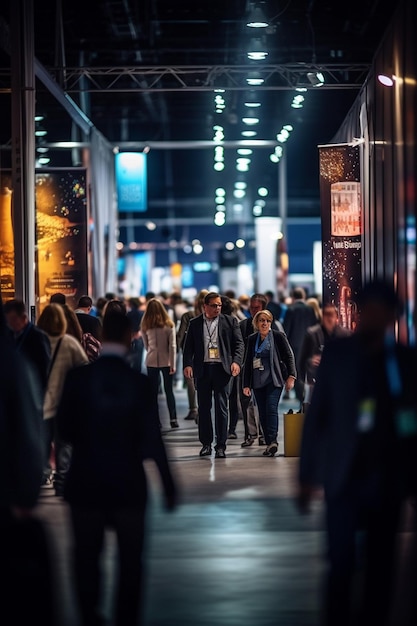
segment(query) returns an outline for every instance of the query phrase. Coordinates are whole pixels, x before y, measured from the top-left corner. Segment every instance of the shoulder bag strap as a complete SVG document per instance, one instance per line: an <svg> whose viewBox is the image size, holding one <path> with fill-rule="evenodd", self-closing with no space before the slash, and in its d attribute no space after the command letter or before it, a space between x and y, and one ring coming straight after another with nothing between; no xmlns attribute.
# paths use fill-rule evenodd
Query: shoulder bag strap
<svg viewBox="0 0 417 626"><path fill-rule="evenodd" d="M60 337L60 338L58 341L53 354L49 367L48 372L48 379L50 375L60 346L62 341L62 337Z"/></svg>

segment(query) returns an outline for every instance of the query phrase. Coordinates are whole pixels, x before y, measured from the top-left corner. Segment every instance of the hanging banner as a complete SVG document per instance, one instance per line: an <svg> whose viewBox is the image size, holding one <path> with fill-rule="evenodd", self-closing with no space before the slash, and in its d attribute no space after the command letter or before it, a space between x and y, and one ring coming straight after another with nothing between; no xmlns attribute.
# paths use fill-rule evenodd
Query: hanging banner
<svg viewBox="0 0 417 626"><path fill-rule="evenodd" d="M87 214L86 173L85 169L75 169L37 171L35 179L36 205L37 267L37 292L39 296L40 310L48 303L52 294L59 292L66 296L67 304L74 309L81 295L88 294L87 243Z"/></svg>
<svg viewBox="0 0 417 626"><path fill-rule="evenodd" d="M323 303L332 302L339 311L339 324L354 331L357 323L357 310L356 299L362 285L361 264L362 256L361 252L362 244L361 240L362 214L360 182L360 157L359 146L320 146L320 186L322 237L323 271Z"/></svg>
<svg viewBox="0 0 417 626"><path fill-rule="evenodd" d="M147 167L146 154L142 153L126 152L122 152L115 155L115 168L118 210L125 212L145 212L147 209Z"/></svg>
<svg viewBox="0 0 417 626"><path fill-rule="evenodd" d="M14 248L14 242L12 218L12 178L10 172L0 172L0 291L3 302L14 298L15 294L15 271Z"/></svg>

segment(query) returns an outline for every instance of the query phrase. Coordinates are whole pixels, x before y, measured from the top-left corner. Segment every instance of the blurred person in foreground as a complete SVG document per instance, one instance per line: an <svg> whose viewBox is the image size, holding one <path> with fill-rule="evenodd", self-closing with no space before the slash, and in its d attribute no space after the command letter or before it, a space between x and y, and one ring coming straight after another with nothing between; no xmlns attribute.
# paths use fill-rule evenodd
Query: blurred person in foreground
<svg viewBox="0 0 417 626"><path fill-rule="evenodd" d="M105 314L103 321L103 345L100 357L88 366L71 371L67 377L57 417L60 431L65 439L72 444L73 454L64 489L64 496L70 506L74 541L75 577L83 626L105 624L100 612L101 582L100 561L102 557L105 529L110 528L116 532L118 546L118 574L116 586L115 626L137 626L141 623L143 573L142 568L142 556L144 544L147 485L143 462L148 458L155 462L161 476L167 510L173 509L177 497L159 427L156 399L146 376L131 368L127 360L131 339L131 328L129 318L118 310Z"/></svg>
<svg viewBox="0 0 417 626"><path fill-rule="evenodd" d="M385 283L377 281L367 284L358 298L360 316L357 331L350 336L329 342L324 349L311 402L306 414L300 459L298 504L301 511L307 512L315 485L324 487L329 566L326 584L324 622L327 626L340 626L377 624L381 626L389 623L395 560L395 542L402 502L411 494L415 494L417 443L417 428L416 359L415 350L395 343L394 325L401 308L395 292ZM359 544L362 549L362 572L360 594L353 594L353 582L357 567L356 557Z"/></svg>
<svg viewBox="0 0 417 626"><path fill-rule="evenodd" d="M7 331L0 298L0 511L0 560L2 571L2 583L0 587L0 618L2 624L18 624L41 623L49 626L52 622L50 578L47 569L42 570L41 559L35 561L35 552L43 550L38 535L36 545L29 545L41 526L34 524L33 509L37 503L43 476L43 453L41 432L42 422L42 388L35 373L16 349Z"/></svg>

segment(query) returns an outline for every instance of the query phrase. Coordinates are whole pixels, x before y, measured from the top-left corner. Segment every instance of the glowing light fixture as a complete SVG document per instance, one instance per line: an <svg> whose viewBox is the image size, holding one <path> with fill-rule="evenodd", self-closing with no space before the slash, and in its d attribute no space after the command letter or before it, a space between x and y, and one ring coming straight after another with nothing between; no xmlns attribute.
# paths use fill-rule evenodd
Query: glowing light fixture
<svg viewBox="0 0 417 626"><path fill-rule="evenodd" d="M260 187L258 190L258 195L262 197L266 197L268 194L268 189L264 187Z"/></svg>
<svg viewBox="0 0 417 626"><path fill-rule="evenodd" d="M248 92L248 93L245 98L244 105L249 108L257 108L261 106L261 104L253 91Z"/></svg>
<svg viewBox="0 0 417 626"><path fill-rule="evenodd" d="M259 6L255 6L250 12L247 23L247 27L254 28L266 28L269 24L267 19L263 11Z"/></svg>
<svg viewBox="0 0 417 626"><path fill-rule="evenodd" d="M257 117L255 113L251 108L243 118L242 116L242 122L247 125L255 125L259 123L259 117Z"/></svg>
<svg viewBox="0 0 417 626"><path fill-rule="evenodd" d="M224 188L219 187L219 188L216 189L216 196L225 196L226 194L226 192Z"/></svg>
<svg viewBox="0 0 417 626"><path fill-rule="evenodd" d="M324 85L325 81L324 76L322 72L307 72L307 77L310 82L313 86L314 87L319 87Z"/></svg>
<svg viewBox="0 0 417 626"><path fill-rule="evenodd" d="M246 79L246 82L251 86L259 86L263 84L264 83L264 79L260 73L255 71L250 73L249 74Z"/></svg>
<svg viewBox="0 0 417 626"><path fill-rule="evenodd" d="M263 60L268 56L268 52L262 42L260 38L255 38L251 40L249 49L247 53L248 59L256 61Z"/></svg>
<svg viewBox="0 0 417 626"><path fill-rule="evenodd" d="M379 82L383 85L388 87L392 87L394 84L394 78L395 77L384 74L379 74L378 77Z"/></svg>
<svg viewBox="0 0 417 626"><path fill-rule="evenodd" d="M237 150L237 154L238 154L241 156L247 156L251 155L253 151L250 149L244 148L240 148Z"/></svg>
<svg viewBox="0 0 417 626"><path fill-rule="evenodd" d="M235 244L237 248L241 248L245 247L246 243L244 239L237 239Z"/></svg>
<svg viewBox="0 0 417 626"><path fill-rule="evenodd" d="M241 132L241 134L243 137L252 138L256 136L257 134L257 132L253 130L245 130Z"/></svg>

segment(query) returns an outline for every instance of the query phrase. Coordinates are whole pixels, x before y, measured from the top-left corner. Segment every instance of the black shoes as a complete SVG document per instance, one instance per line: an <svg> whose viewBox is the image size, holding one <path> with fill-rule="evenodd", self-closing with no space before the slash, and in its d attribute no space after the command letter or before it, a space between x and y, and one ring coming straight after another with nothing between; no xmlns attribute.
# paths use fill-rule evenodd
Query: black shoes
<svg viewBox="0 0 417 626"><path fill-rule="evenodd" d="M201 449L199 454L201 457L206 456L210 456L212 452L212 449L210 445L204 445Z"/></svg>
<svg viewBox="0 0 417 626"><path fill-rule="evenodd" d="M255 438L251 437L249 437L243 441L241 445L242 448L244 448L252 446L255 440Z"/></svg>
<svg viewBox="0 0 417 626"><path fill-rule="evenodd" d="M170 420L170 424L171 428L178 428L179 426L177 419L172 419L174 420Z"/></svg>
<svg viewBox="0 0 417 626"><path fill-rule="evenodd" d="M234 432L229 432L228 437L228 439L237 439L237 434Z"/></svg>
<svg viewBox="0 0 417 626"><path fill-rule="evenodd" d="M195 410L190 410L188 414L184 417L184 420L192 420L196 421L198 417L198 411L194 409Z"/></svg>
<svg viewBox="0 0 417 626"><path fill-rule="evenodd" d="M267 456L272 457L277 453L278 449L278 443L276 442L271 442L264 451L263 454L263 456Z"/></svg>
<svg viewBox="0 0 417 626"><path fill-rule="evenodd" d="M222 448L218 448L220 449L217 449L215 454L215 458L226 458L225 450Z"/></svg>

